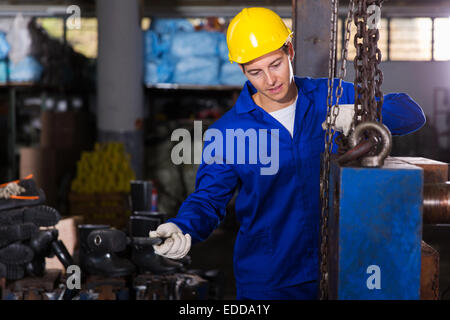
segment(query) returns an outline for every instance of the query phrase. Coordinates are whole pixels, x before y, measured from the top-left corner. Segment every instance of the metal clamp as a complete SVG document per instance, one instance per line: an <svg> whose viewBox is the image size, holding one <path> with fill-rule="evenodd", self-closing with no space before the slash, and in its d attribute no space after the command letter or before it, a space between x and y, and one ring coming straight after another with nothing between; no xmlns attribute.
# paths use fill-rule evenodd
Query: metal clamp
<svg viewBox="0 0 450 320"><path fill-rule="evenodd" d="M392 145L392 138L391 134L389 130L384 124L376 122L368 121L359 124L351 135L349 139L349 143L351 148L356 147L360 139L363 132L367 130L374 130L378 132L381 136L382 140L382 150L378 155L365 157L361 159L361 165L364 167L380 167L384 165L384 161L391 151Z"/></svg>

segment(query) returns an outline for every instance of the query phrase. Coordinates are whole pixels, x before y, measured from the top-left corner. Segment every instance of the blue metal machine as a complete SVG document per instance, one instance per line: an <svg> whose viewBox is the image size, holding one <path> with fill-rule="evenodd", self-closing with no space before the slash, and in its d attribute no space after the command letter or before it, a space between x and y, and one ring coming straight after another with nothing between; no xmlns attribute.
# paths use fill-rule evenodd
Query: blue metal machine
<svg viewBox="0 0 450 320"><path fill-rule="evenodd" d="M329 232L328 295L330 299L420 299L420 291L423 185L423 169L388 156L381 168L343 167L332 161L331 167L329 196L330 204L328 227Z"/></svg>

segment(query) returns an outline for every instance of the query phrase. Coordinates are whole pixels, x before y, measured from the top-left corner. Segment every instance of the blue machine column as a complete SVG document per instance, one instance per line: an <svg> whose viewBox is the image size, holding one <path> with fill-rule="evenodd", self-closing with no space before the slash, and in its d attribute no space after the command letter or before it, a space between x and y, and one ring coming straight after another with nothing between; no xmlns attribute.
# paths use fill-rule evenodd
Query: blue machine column
<svg viewBox="0 0 450 320"><path fill-rule="evenodd" d="M142 178L143 164L143 114L144 96L142 80L143 70L143 41L140 14L140 0L97 0L96 4L98 20L98 62L97 79L98 95L97 106L98 104L97 122L99 141L118 141L123 142L127 150L131 155L131 164L138 179Z"/></svg>
<svg viewBox="0 0 450 320"><path fill-rule="evenodd" d="M382 168L343 167L332 161L330 177L330 213L328 226L330 243L328 256L329 294L329 299L396 299L420 299L421 256L423 187L423 169L388 156Z"/></svg>

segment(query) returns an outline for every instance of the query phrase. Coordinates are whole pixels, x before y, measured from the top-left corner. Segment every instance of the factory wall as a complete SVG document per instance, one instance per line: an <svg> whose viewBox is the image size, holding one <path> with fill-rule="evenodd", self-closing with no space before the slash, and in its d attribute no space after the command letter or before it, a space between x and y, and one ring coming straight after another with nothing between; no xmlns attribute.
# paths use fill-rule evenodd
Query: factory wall
<svg viewBox="0 0 450 320"><path fill-rule="evenodd" d="M393 142L392 156L418 156L446 162L450 162L450 109L449 105L445 106L445 93L441 90L435 95L436 88L447 88L447 100L450 100L450 61L390 61L388 62L382 62L381 67L383 74L383 79L382 90L384 94L398 92L406 93L420 105L424 111L428 122L419 130L409 135L398 137L394 137ZM348 65L346 81L354 81L354 73L353 62ZM434 108L436 98L436 104L441 111L446 110L446 115L441 113L435 116Z"/></svg>
<svg viewBox="0 0 450 320"><path fill-rule="evenodd" d="M445 87L450 88L450 61L436 61L432 62L426 61L390 61L381 63L381 68L383 72L383 79L382 90L384 94L395 92L403 92L409 94L423 109L429 122L433 116L433 98L434 88L439 87ZM354 69L352 64L348 65L346 80L353 81L354 77Z"/></svg>

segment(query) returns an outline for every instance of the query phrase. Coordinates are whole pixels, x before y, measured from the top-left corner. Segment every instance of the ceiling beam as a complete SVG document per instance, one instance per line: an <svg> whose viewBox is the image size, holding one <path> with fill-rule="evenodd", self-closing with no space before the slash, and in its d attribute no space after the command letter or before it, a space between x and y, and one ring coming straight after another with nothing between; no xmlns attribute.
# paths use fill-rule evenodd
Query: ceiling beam
<svg viewBox="0 0 450 320"><path fill-rule="evenodd" d="M257 1L249 0L245 1L239 0L224 0L210 1L212 0L174 1L165 0L163 1L154 0L144 1L143 16L170 17L188 17L197 18L215 16L230 18L237 14L242 8L256 5L263 6L273 10L283 17L288 18L292 18L292 0L274 0ZM64 16L66 8L71 4L75 4L80 6L82 16L95 16L95 0L71 0L69 4L67 0L55 1L29 1L7 1L8 4L4 4L0 5L0 16L13 16L20 12L25 16ZM382 8L382 17L450 17L450 1L417 1L413 0L403 1L386 1ZM341 16L346 16L347 4L342 0L339 10Z"/></svg>

